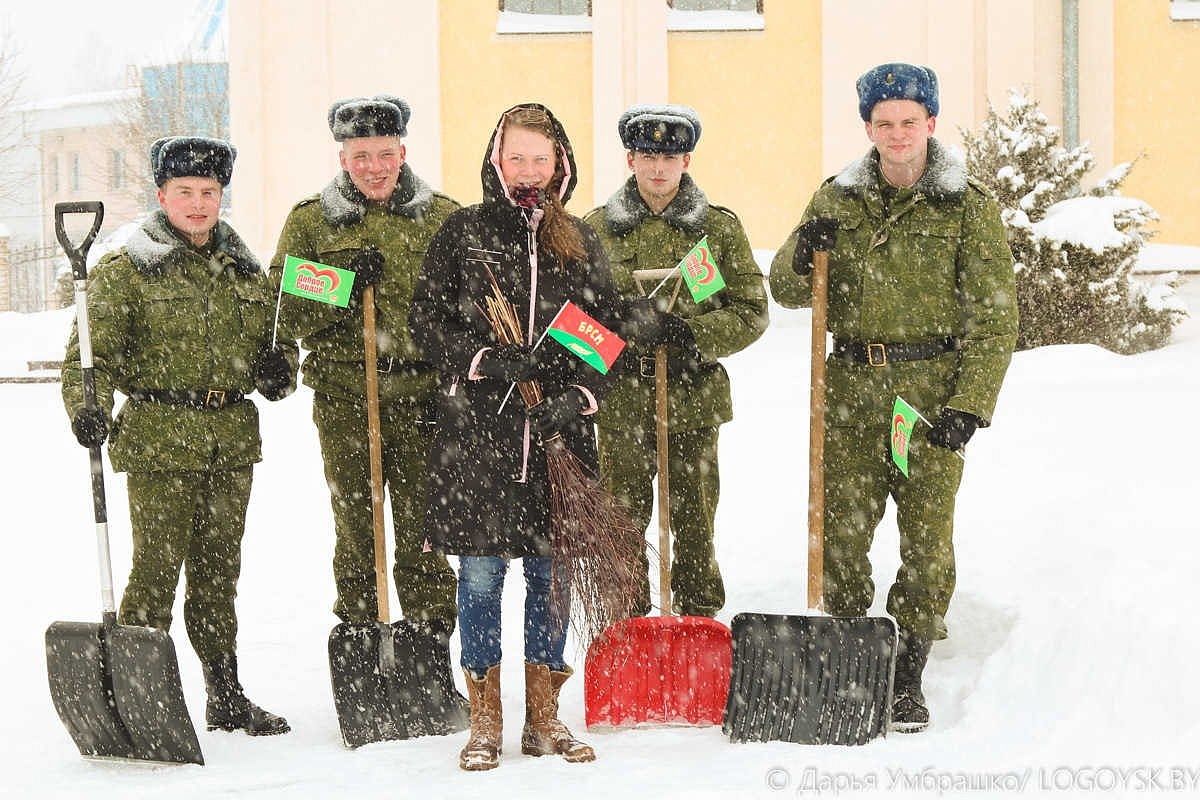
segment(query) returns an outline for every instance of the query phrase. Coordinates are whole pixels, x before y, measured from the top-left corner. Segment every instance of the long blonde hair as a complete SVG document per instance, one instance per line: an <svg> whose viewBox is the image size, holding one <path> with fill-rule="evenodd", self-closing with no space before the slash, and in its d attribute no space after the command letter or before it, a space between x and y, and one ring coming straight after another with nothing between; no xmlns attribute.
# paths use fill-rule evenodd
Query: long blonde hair
<svg viewBox="0 0 1200 800"><path fill-rule="evenodd" d="M546 198L542 206L544 215L538 230L539 241L564 264L571 259L586 259L587 253L581 234L572 222L559 197L559 192L566 175L564 160L564 149L559 141L553 122L545 110L536 107L520 106L504 114L501 136L512 126L524 128L546 136L555 146L555 171L546 191Z"/></svg>

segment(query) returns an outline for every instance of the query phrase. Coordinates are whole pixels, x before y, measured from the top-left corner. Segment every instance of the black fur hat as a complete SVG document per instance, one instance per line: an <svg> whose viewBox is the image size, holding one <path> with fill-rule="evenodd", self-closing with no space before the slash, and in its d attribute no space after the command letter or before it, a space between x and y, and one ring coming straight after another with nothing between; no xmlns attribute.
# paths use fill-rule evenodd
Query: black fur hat
<svg viewBox="0 0 1200 800"><path fill-rule="evenodd" d="M915 101L925 106L930 115L936 117L939 111L938 80L933 70L927 67L904 63L890 63L877 66L861 76L856 83L859 100L860 115L864 121L870 121L871 111L876 104L884 100L894 99Z"/></svg>
<svg viewBox="0 0 1200 800"><path fill-rule="evenodd" d="M626 110L618 120L618 130L623 146L628 150L655 153L689 153L693 151L700 137L701 125L697 112L693 108L682 105L635 105Z"/></svg>
<svg viewBox="0 0 1200 800"><path fill-rule="evenodd" d="M378 136L390 136L405 137L407 133L407 123L411 115L411 109L408 103L401 98L389 95L377 95L371 98L352 98L334 102L328 112L328 123L335 141L341 142L348 139Z"/></svg>
<svg viewBox="0 0 1200 800"><path fill-rule="evenodd" d="M169 179L184 177L200 177L216 179L223 188L229 184L237 149L226 141L207 137L176 136L160 138L150 146L150 161L156 185L162 187Z"/></svg>

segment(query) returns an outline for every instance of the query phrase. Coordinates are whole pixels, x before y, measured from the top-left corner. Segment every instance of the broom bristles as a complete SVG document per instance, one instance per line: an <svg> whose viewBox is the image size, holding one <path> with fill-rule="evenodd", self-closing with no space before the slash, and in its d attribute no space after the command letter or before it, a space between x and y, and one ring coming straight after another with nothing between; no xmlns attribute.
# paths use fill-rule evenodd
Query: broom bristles
<svg viewBox="0 0 1200 800"><path fill-rule="evenodd" d="M560 621L569 614L570 623L585 645L615 622L628 617L646 579L639 557L648 546L643 531L636 528L623 504L609 492L566 445L561 436L554 436L544 443L551 494L551 555L552 561L551 614ZM522 340L521 326L515 307L504 297L492 272L487 270L493 293L476 306L488 321L501 344L519 344ZM527 409L545 399L537 381L521 381L517 386Z"/></svg>

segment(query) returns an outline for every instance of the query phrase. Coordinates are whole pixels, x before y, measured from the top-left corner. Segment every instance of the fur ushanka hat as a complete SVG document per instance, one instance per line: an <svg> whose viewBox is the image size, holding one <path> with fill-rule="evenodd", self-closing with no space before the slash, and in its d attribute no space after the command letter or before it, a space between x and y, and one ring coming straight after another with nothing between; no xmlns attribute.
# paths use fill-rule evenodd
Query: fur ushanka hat
<svg viewBox="0 0 1200 800"><path fill-rule="evenodd" d="M352 98L335 102L328 111L328 123L335 141L341 142L348 139L381 136L407 137L407 123L411 115L411 109L408 103L399 97L388 95L377 95L371 98Z"/></svg>
<svg viewBox="0 0 1200 800"><path fill-rule="evenodd" d="M184 177L200 177L216 179L224 188L231 180L233 164L236 157L236 148L224 140L205 137L177 136L160 138L150 146L150 161L156 185L162 187L169 179Z"/></svg>
<svg viewBox="0 0 1200 800"><path fill-rule="evenodd" d="M885 99L912 100L924 105L930 115L936 117L939 111L938 80L933 70L923 66L897 62L879 65L862 75L856 83L859 100L860 115L864 121L870 121L871 112L875 105Z"/></svg>
<svg viewBox="0 0 1200 800"><path fill-rule="evenodd" d="M693 108L682 105L635 105L626 110L618 120L618 131L623 145L627 150L654 153L689 153L693 151L701 135L701 124L698 114Z"/></svg>

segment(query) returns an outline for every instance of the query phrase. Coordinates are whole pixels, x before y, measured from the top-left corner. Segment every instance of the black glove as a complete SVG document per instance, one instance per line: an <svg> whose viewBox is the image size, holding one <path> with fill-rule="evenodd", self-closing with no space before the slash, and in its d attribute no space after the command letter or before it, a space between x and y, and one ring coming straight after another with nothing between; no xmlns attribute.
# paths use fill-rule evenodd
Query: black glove
<svg viewBox="0 0 1200 800"><path fill-rule="evenodd" d="M696 345L695 338L690 327L684 319L675 313L663 312L661 318L662 332L660 341L664 344L676 346L688 353L696 353Z"/></svg>
<svg viewBox="0 0 1200 800"><path fill-rule="evenodd" d="M951 408L944 408L938 420L930 429L927 434L928 441L935 446L957 451L963 448L971 438L981 422L978 416Z"/></svg>
<svg viewBox="0 0 1200 800"><path fill-rule="evenodd" d="M830 250L835 246L838 223L837 219L826 217L816 217L804 223L799 227L797 244L792 263L792 268L799 276L806 276L812 272L812 259L814 251L819 250L826 251Z"/></svg>
<svg viewBox="0 0 1200 800"><path fill-rule="evenodd" d="M476 369L481 375L509 382L532 380L538 377L538 362L529 345L500 345L494 347L482 357Z"/></svg>
<svg viewBox="0 0 1200 800"><path fill-rule="evenodd" d="M98 447L106 441L109 430L107 415L103 410L85 407L76 412L71 423L72 430L79 444L86 448Z"/></svg>
<svg viewBox="0 0 1200 800"><path fill-rule="evenodd" d="M662 335L662 313L658 308L654 299L650 298L633 299L626 302L623 317L623 332L626 338L644 346L650 346L660 343Z"/></svg>
<svg viewBox="0 0 1200 800"><path fill-rule="evenodd" d="M562 430L588 406L588 402L583 393L574 387L570 387L559 394L545 397L542 401L527 410L532 430L544 438L548 437Z"/></svg>
<svg viewBox="0 0 1200 800"><path fill-rule="evenodd" d="M287 395L292 381L293 373L292 368L282 348L278 345L264 352L258 364L255 380L257 390L267 399L273 401L281 399Z"/></svg>
<svg viewBox="0 0 1200 800"><path fill-rule="evenodd" d="M362 291L366 286L375 285L382 277L385 260L383 254L373 246L366 246L347 263L347 269L353 271L356 275L351 292L354 297L361 298Z"/></svg>

